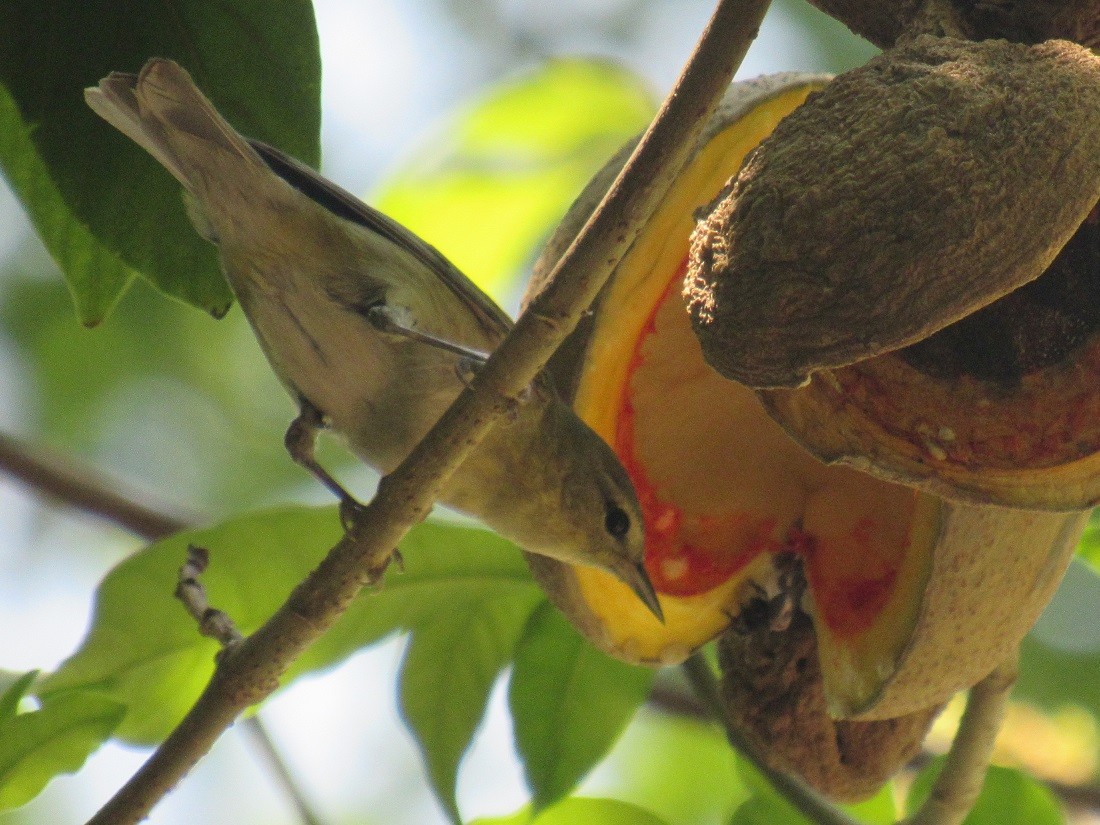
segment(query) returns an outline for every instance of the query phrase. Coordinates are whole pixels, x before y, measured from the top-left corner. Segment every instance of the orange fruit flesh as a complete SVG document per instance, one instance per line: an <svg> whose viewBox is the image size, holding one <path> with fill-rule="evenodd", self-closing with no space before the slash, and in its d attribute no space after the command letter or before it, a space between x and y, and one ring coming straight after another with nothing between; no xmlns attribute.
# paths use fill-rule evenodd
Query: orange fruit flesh
<svg viewBox="0 0 1100 825"><path fill-rule="evenodd" d="M637 488L646 524L646 565L658 592L676 597L690 597L712 590L735 576L762 553L794 552L802 555L818 609L834 635L842 637L865 631L889 599L907 546L916 495L911 489L878 481L848 468L826 467L801 449L767 416L751 390L722 378L707 366L689 324L678 289L684 270L678 269L635 346L628 379L623 388L615 447Z"/></svg>
<svg viewBox="0 0 1100 825"><path fill-rule="evenodd" d="M842 466L826 466L794 443L768 415L752 390L721 377L705 363L680 296L693 211L713 198L744 157L810 90L804 87L766 102L714 137L681 174L662 207L622 264L598 311L575 398L577 412L618 451L639 492L647 535L646 565L661 599L666 623L658 623L627 588L597 569L578 567L573 570L583 600L604 628L610 646L628 659L673 663L722 631L737 612L747 580L759 577L775 552L796 552L803 558L823 655L831 656L825 679L870 689L895 663L916 621L939 521L938 503L934 498Z"/></svg>

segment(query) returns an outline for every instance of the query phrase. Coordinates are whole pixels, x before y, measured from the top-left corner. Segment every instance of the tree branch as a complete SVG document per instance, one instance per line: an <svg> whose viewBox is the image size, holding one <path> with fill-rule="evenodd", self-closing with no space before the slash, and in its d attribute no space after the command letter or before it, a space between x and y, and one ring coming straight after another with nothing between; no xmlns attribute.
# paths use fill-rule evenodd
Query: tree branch
<svg viewBox="0 0 1100 825"><path fill-rule="evenodd" d="M165 537L190 526L188 519L151 508L117 490L117 485L100 474L87 470L77 469L71 460L23 443L8 434L0 433L0 472L6 472L37 492L76 508L99 516L145 539L153 540Z"/></svg>
<svg viewBox="0 0 1100 825"><path fill-rule="evenodd" d="M365 585L379 580L404 534L427 515L443 484L494 424L514 403L583 314L654 211L682 167L695 140L729 84L761 22L769 0L721 0L683 74L617 181L554 271L554 276L460 397L393 474L383 478L377 494L350 531L266 624L240 644L225 651L209 684L185 718L123 788L90 820L91 825L137 823L183 777L245 708L262 700L277 688L279 678L307 646L331 626Z"/></svg>
<svg viewBox="0 0 1100 825"><path fill-rule="evenodd" d="M928 798L919 810L905 821L906 825L960 825L972 808L982 788L995 742L1003 721L1008 698L1018 674L1018 652L971 689L961 722L942 769L935 782Z"/></svg>

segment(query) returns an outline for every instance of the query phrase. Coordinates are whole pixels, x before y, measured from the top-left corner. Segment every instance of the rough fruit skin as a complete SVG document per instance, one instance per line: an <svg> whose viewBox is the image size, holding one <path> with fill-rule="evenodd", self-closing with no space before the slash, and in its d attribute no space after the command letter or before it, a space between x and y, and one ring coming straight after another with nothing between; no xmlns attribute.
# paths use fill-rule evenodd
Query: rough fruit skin
<svg viewBox="0 0 1100 825"><path fill-rule="evenodd" d="M815 369L848 365L920 340L1041 275L1100 197L1100 60L1085 48L1061 40L1030 47L1001 41L971 42L923 36L839 77L782 122L752 154L694 233L685 296L708 361L723 375L755 387L800 387Z"/></svg>
<svg viewBox="0 0 1100 825"><path fill-rule="evenodd" d="M767 764L776 770L796 773L817 790L833 799L848 802L870 797L905 764L918 754L926 734L942 705L926 708L893 718L870 721L836 720L829 715L813 627L807 615L797 612L788 628L778 633L762 630L748 635L730 630L718 642L722 696L728 711Z"/></svg>
<svg viewBox="0 0 1100 825"><path fill-rule="evenodd" d="M952 7L972 40L999 38L1025 43L1038 43L1050 39L1063 38L1094 47L1100 44L1100 9L1093 0L956 0L943 4ZM919 15L924 4L919 0L808 0L811 4L844 23L854 32L882 48L892 47Z"/></svg>

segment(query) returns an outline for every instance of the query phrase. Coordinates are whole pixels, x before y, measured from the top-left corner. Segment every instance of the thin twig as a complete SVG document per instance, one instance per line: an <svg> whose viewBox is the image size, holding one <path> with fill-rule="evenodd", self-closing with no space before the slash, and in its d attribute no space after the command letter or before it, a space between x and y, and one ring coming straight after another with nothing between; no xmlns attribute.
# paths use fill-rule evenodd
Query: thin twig
<svg viewBox="0 0 1100 825"><path fill-rule="evenodd" d="M180 569L176 595L198 625L201 634L218 640L224 649L239 644L244 638L228 614L210 605L200 578L209 564L209 552L204 548L189 544L187 561ZM243 721L243 728L253 745L253 750L261 756L271 775L294 806L303 825L321 825L321 820L313 810L267 730L258 716L250 716Z"/></svg>
<svg viewBox="0 0 1100 825"><path fill-rule="evenodd" d="M72 460L24 443L7 434L0 433L0 471L18 479L36 493L42 493L66 505L105 519L149 541L161 539L192 526L186 519L159 511L125 495L105 475L86 469L77 468ZM303 825L320 825L320 820L313 811L286 763L275 747L259 716L255 715L244 720L243 725L275 779L297 812ZM201 608L194 590L181 582L179 587L185 591L184 604L202 627L205 608ZM201 571L187 568L197 560L193 557L181 572L181 581L186 570L189 577L196 577ZM214 637L221 639L225 634L219 630ZM204 605L206 595L200 592Z"/></svg>
<svg viewBox="0 0 1100 825"><path fill-rule="evenodd" d="M706 120L713 112L759 28L768 0L721 0L681 78L629 162L576 241L559 262L551 281L448 411L394 473L382 479L378 492L349 532L266 623L242 643L226 651L206 689L184 719L140 769L90 821L92 825L137 823L189 770L245 708L262 700L276 688L280 677L308 645L333 624L364 586L379 580L404 534L428 514L444 483L496 421L508 412L582 315L651 216L682 167Z"/></svg>
<svg viewBox="0 0 1100 825"><path fill-rule="evenodd" d="M836 806L796 777L777 771L766 764L729 715L721 698L713 671L701 654L695 653L684 662L682 669L702 702L708 709L711 715L722 727L732 747L757 768L789 803L817 825L860 825L858 821Z"/></svg>
<svg viewBox="0 0 1100 825"><path fill-rule="evenodd" d="M970 690L966 708L942 769L934 783L929 797L918 811L904 822L908 825L961 825L980 794L998 733L1003 722L1008 699L1018 674L1018 653L1015 654Z"/></svg>
<svg viewBox="0 0 1100 825"><path fill-rule="evenodd" d="M286 795L294 804L300 820L305 825L321 825L321 820L312 809L301 792L294 777L267 729L255 715L243 720L244 729L253 743L254 749L264 756L268 765L269 772L283 789Z"/></svg>
<svg viewBox="0 0 1100 825"><path fill-rule="evenodd" d="M195 545L188 545L186 563L180 569L178 582L175 594L195 621L201 634L216 640L225 648L238 644L244 638L229 615L223 611L211 606L200 578L209 564L209 551Z"/></svg>
<svg viewBox="0 0 1100 825"><path fill-rule="evenodd" d="M7 434L0 433L0 471L9 474L37 492L81 510L101 517L137 535L150 540L166 537L190 526L187 520L149 507L118 491L118 483L113 483L97 472L76 468L71 458L63 458L46 450L23 443Z"/></svg>

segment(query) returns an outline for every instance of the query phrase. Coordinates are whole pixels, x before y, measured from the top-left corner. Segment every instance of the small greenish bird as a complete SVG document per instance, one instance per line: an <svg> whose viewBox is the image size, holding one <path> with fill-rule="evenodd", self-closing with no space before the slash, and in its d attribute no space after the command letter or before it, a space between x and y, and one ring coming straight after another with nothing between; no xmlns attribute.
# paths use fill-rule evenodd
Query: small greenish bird
<svg viewBox="0 0 1100 825"><path fill-rule="evenodd" d="M326 426L342 436L360 458L383 473L394 470L458 395L467 376L502 339L512 324L508 316L434 248L302 164L271 147L236 133L176 62L154 58L137 75L114 72L84 94L94 112L145 149L183 185L190 217L199 233L218 246L223 270L277 376L300 405L300 413L286 433L289 453L339 496L346 512L354 512L355 501L313 458L317 431ZM540 377L514 415L494 428L458 469L443 491L442 502L474 516L530 552L603 569L627 584L659 619L662 611L644 565L643 521L633 485L615 454Z"/></svg>

